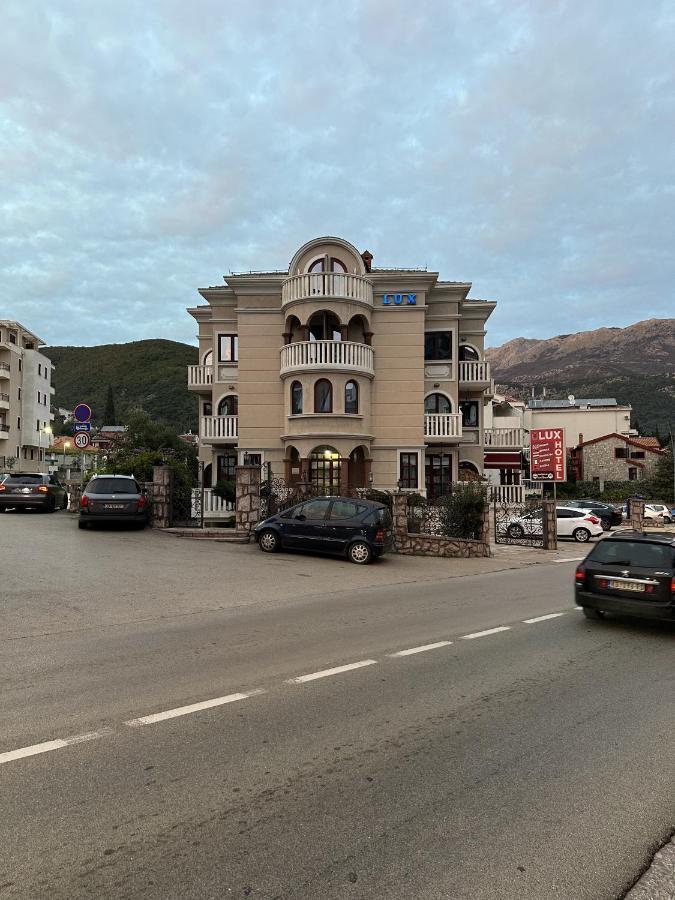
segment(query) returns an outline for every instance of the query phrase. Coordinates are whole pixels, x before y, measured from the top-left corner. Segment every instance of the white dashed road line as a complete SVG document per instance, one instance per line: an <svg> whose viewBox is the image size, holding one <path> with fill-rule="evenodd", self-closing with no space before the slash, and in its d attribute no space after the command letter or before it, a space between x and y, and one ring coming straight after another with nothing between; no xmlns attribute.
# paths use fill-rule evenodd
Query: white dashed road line
<svg viewBox="0 0 675 900"><path fill-rule="evenodd" d="M399 657L403 657L436 649L452 645L453 642L448 640L443 640L433 643L411 648L388 654L386 655L393 658Z"/></svg>
<svg viewBox="0 0 675 900"><path fill-rule="evenodd" d="M104 729L99 731L65 738L52 740L6 752L0 754L0 764L2 764L77 744L95 740L111 733L112 729Z"/></svg>
<svg viewBox="0 0 675 900"><path fill-rule="evenodd" d="M462 639L469 640L479 638L506 631L510 630L510 626L501 626L478 632L465 635L461 635Z"/></svg>
<svg viewBox="0 0 675 900"><path fill-rule="evenodd" d="M577 558L569 558L559 559L553 560L553 562L558 563L564 563L574 561L580 561L584 559L586 557L579 557Z"/></svg>
<svg viewBox="0 0 675 900"><path fill-rule="evenodd" d="M562 612L553 613L532 618L522 621L526 624L534 624L563 616L566 613Z"/></svg>
<svg viewBox="0 0 675 900"><path fill-rule="evenodd" d="M124 722L125 725L133 727L147 725L209 709L234 702L265 693L264 689L258 689L243 693L236 693L188 705L141 717Z"/></svg>
<svg viewBox="0 0 675 900"><path fill-rule="evenodd" d="M287 684L299 684L339 674L349 671L376 664L378 660L369 659L312 673L285 680Z"/></svg>

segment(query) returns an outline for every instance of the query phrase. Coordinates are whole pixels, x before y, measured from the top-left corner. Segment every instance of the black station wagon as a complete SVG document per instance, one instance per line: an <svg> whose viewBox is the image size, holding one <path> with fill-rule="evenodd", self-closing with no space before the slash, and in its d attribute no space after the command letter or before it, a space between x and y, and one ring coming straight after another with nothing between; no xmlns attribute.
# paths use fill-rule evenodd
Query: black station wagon
<svg viewBox="0 0 675 900"><path fill-rule="evenodd" d="M391 517L389 509L381 503L360 499L337 497L320 497L307 500L268 518L254 527L254 536L261 550L271 553L283 549L312 551L345 556L355 564L366 564L386 551L392 544Z"/></svg>
<svg viewBox="0 0 675 900"><path fill-rule="evenodd" d="M575 575L575 600L588 618L601 618L607 612L675 622L675 533L646 533L630 531L615 534L598 542L577 569Z"/></svg>

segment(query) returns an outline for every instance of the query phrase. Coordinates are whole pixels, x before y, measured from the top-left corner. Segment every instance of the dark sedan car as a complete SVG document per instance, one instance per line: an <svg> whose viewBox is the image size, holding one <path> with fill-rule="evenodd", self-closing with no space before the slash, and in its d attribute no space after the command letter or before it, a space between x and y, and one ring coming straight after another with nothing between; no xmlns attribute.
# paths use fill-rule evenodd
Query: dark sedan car
<svg viewBox="0 0 675 900"><path fill-rule="evenodd" d="M578 568L575 575L575 595L577 604L588 618L600 618L608 612L675 622L675 533L646 533L630 531L609 536L598 542Z"/></svg>
<svg viewBox="0 0 675 900"><path fill-rule="evenodd" d="M48 512L53 512L59 509L66 509L68 505L68 495L66 490L54 475L35 473L12 473L2 479L0 485L0 512L10 509L37 509Z"/></svg>
<svg viewBox="0 0 675 900"><path fill-rule="evenodd" d="M80 500L79 528L83 529L94 523L103 522L136 524L140 529L146 526L148 519L148 510L147 499L140 485L133 476L123 475L100 475L92 477L86 487Z"/></svg>
<svg viewBox="0 0 675 900"><path fill-rule="evenodd" d="M280 549L292 549L322 552L345 556L355 564L366 564L389 548L392 541L391 525L392 521L389 509L383 504L367 500L338 497L321 497L308 500L268 518L254 527L254 537L263 552L274 552Z"/></svg>
<svg viewBox="0 0 675 900"><path fill-rule="evenodd" d="M599 518L604 531L609 531L612 526L621 525L623 520L622 514L620 510L610 504L601 501L589 499L573 500L565 505L591 511Z"/></svg>

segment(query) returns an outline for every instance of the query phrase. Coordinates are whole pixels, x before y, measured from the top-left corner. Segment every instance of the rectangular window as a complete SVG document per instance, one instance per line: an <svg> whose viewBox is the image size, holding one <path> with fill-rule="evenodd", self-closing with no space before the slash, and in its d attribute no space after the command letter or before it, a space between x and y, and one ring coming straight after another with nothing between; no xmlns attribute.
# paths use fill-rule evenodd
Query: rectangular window
<svg viewBox="0 0 675 900"><path fill-rule="evenodd" d="M628 475L629 481L638 480L638 472L637 468L631 467L629 467L628 471Z"/></svg>
<svg viewBox="0 0 675 900"><path fill-rule="evenodd" d="M452 360L452 332L448 331L435 331L425 333L425 349L424 356L425 360Z"/></svg>
<svg viewBox="0 0 675 900"><path fill-rule="evenodd" d="M22 392L20 386L18 389L18 400L20 401L22 397Z"/></svg>
<svg viewBox="0 0 675 900"><path fill-rule="evenodd" d="M633 451L629 454L631 459L644 460L645 458L645 451Z"/></svg>
<svg viewBox="0 0 675 900"><path fill-rule="evenodd" d="M39 390L37 393L37 401L39 405L41 402L41 394Z"/></svg>
<svg viewBox="0 0 675 900"><path fill-rule="evenodd" d="M36 426L36 429L39 433L40 429L40 421L38 418Z"/></svg>
<svg viewBox="0 0 675 900"><path fill-rule="evenodd" d="M16 333L12 332L9 332L9 339L10 343L15 344L17 343L17 337Z"/></svg>
<svg viewBox="0 0 675 900"><path fill-rule="evenodd" d="M239 342L238 335L232 334L220 334L218 337L218 353L219 362L238 362L238 356Z"/></svg>
<svg viewBox="0 0 675 900"><path fill-rule="evenodd" d="M462 423L463 427L472 428L477 428L479 425L479 406L478 401L468 400L460 400L459 403L460 412L462 417Z"/></svg>
<svg viewBox="0 0 675 900"><path fill-rule="evenodd" d="M237 458L235 453L220 455L217 458L217 481L235 481L236 474L235 471L237 464Z"/></svg>
<svg viewBox="0 0 675 900"><path fill-rule="evenodd" d="M18 363L19 364L18 366L20 373L22 370L22 360L23 359L19 358Z"/></svg>
<svg viewBox="0 0 675 900"><path fill-rule="evenodd" d="M21 430L21 418L19 417L17 417L17 429Z"/></svg>
<svg viewBox="0 0 675 900"><path fill-rule="evenodd" d="M419 485L419 455L415 452L402 452L399 457L400 483L400 487L404 489L417 489Z"/></svg>
<svg viewBox="0 0 675 900"><path fill-rule="evenodd" d="M41 376L42 374L42 365L40 364L38 364L38 375Z"/></svg>
<svg viewBox="0 0 675 900"><path fill-rule="evenodd" d="M626 447L615 447L614 452L616 459L624 459L628 458L628 452Z"/></svg>

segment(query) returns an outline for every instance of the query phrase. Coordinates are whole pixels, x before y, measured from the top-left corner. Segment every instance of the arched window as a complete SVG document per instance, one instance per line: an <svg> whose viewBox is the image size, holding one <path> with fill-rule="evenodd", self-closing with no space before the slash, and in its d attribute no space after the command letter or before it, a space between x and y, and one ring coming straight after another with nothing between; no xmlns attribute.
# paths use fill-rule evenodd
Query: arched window
<svg viewBox="0 0 675 900"><path fill-rule="evenodd" d="M298 381L294 381L291 385L291 415L298 415L303 413L303 389L302 384Z"/></svg>
<svg viewBox="0 0 675 900"><path fill-rule="evenodd" d="M459 350L459 357L460 361L479 361L479 355L477 350L473 347L469 345L460 345Z"/></svg>
<svg viewBox="0 0 675 900"><path fill-rule="evenodd" d="M202 365L207 366L212 364L213 360L213 351L208 349L204 355Z"/></svg>
<svg viewBox="0 0 675 900"><path fill-rule="evenodd" d="M447 414L451 412L451 405L449 400L445 395L438 393L432 393L425 398L424 405L425 414Z"/></svg>
<svg viewBox="0 0 675 900"><path fill-rule="evenodd" d="M331 413L333 410L333 401L332 386L331 382L326 379L318 379L314 386L314 413Z"/></svg>
<svg viewBox="0 0 675 900"><path fill-rule="evenodd" d="M345 413L350 414L358 414L359 398L359 390L357 382L350 380L345 384Z"/></svg>
<svg viewBox="0 0 675 900"><path fill-rule="evenodd" d="M221 399L218 406L218 416L234 416L238 415L238 397L235 395L229 395Z"/></svg>
<svg viewBox="0 0 675 900"><path fill-rule="evenodd" d="M308 270L311 273L316 273L328 271L347 273L347 266L339 259L334 257L329 258L325 256L323 256L312 262Z"/></svg>

